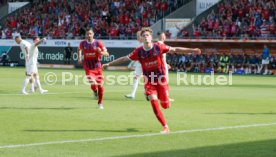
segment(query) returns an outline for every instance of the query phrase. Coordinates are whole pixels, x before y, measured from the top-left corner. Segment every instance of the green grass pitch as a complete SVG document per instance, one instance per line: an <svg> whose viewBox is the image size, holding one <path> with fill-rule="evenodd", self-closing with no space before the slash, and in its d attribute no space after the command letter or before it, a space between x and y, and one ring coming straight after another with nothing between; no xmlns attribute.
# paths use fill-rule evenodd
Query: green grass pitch
<svg viewBox="0 0 276 157"><path fill-rule="evenodd" d="M37 92L29 95L20 95L20 90L24 77L24 68L5 68L1 67L0 73L0 157L95 157L99 156L132 157L143 157L147 156L166 157L276 157L276 78L267 76L233 76L233 85L219 86L176 85L176 73L170 73L170 96L176 100L168 110L162 110L171 129L171 133L164 135L157 134L162 128L153 113L150 103L145 100L143 85L138 87L136 100L127 100L123 97L130 91L131 85L105 85L104 110L97 110L97 101L92 98L90 87L82 83L77 85L72 81L63 86L61 80L62 72L71 72L76 75L84 75L84 70L65 70L39 69L40 77L43 87L49 90L48 94L42 95ZM47 72L57 73L58 81L54 86L46 85L43 79ZM128 75L129 72L105 71L103 75ZM5 146L16 146L11 148Z"/></svg>

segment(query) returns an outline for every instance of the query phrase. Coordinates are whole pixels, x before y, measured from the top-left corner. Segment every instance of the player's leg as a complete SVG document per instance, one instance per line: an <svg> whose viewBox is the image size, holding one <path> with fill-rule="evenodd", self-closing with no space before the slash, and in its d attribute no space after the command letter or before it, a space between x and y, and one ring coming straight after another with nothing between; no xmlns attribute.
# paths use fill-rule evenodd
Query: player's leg
<svg viewBox="0 0 276 157"><path fill-rule="evenodd" d="M269 64L268 60L265 60L264 68L264 72L263 75L267 75L268 73L268 62Z"/></svg>
<svg viewBox="0 0 276 157"><path fill-rule="evenodd" d="M104 78L101 72L100 71L98 75L95 76L97 76L96 80L98 85L97 84L98 90L98 105L99 109L103 109L103 101L104 89L103 82Z"/></svg>
<svg viewBox="0 0 276 157"><path fill-rule="evenodd" d="M165 77L168 84L169 81L169 69L167 64L165 67L166 72ZM170 102L174 102L175 100L171 98L169 98L169 99Z"/></svg>
<svg viewBox="0 0 276 157"><path fill-rule="evenodd" d="M125 97L130 99L134 99L135 97L139 82L140 75L136 75L135 73L135 76L133 78L133 83L131 93L127 95L125 95Z"/></svg>
<svg viewBox="0 0 276 157"><path fill-rule="evenodd" d="M133 83L131 93L129 95L125 95L126 98L134 99L135 97L136 92L138 87L139 81L139 79L142 74L142 70L140 66L136 66L135 69L135 76L133 78Z"/></svg>
<svg viewBox="0 0 276 157"><path fill-rule="evenodd" d="M49 91L44 89L43 89L41 85L39 75L37 70L36 69L33 76L34 76L35 83L37 87L38 88L40 93L43 94L47 93Z"/></svg>
<svg viewBox="0 0 276 157"><path fill-rule="evenodd" d="M159 101L160 99L160 103L162 107L162 108L166 109L170 107L169 95L168 86L168 85L165 79L160 80L162 79L160 79L157 85L157 94Z"/></svg>
<svg viewBox="0 0 276 157"><path fill-rule="evenodd" d="M157 93L157 86L152 85L150 84L146 84L145 87L147 97L148 95L149 100L151 103L153 111L156 117L163 127L163 131L162 129L161 133L167 133L169 132L169 128L166 122L162 112L159 107Z"/></svg>
<svg viewBox="0 0 276 157"><path fill-rule="evenodd" d="M21 91L22 94L26 95L29 93L26 92L26 88L32 77L32 73L31 75L29 72L28 70L26 73L26 78L24 80L23 85Z"/></svg>
<svg viewBox="0 0 276 157"><path fill-rule="evenodd" d="M95 99L96 98L97 100L98 96L98 90L97 83L95 79L95 75L93 71L89 70L85 70L86 74L86 76L90 84L91 90L93 91Z"/></svg>
<svg viewBox="0 0 276 157"><path fill-rule="evenodd" d="M35 81L34 76L32 76L29 82L30 84L30 88L29 93L34 93L35 91Z"/></svg>
<svg viewBox="0 0 276 157"><path fill-rule="evenodd" d="M263 64L264 60L262 60L262 64L260 65L258 69L258 73L260 74L263 68Z"/></svg>

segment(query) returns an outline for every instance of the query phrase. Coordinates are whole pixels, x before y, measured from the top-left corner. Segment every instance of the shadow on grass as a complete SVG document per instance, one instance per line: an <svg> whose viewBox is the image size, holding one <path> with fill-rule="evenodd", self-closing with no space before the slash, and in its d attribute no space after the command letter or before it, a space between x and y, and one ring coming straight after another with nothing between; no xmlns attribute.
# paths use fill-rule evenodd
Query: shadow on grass
<svg viewBox="0 0 276 157"><path fill-rule="evenodd" d="M106 130L102 129L102 130L91 129L81 130L82 129L74 130L25 130L23 131L30 132L140 132L140 131L134 128L128 128L125 130Z"/></svg>
<svg viewBox="0 0 276 157"><path fill-rule="evenodd" d="M129 154L116 156L119 157L172 157L275 157L276 155L276 138L271 140L256 141L250 142L238 143L221 145L211 146L202 147L187 149L179 149L175 150L161 151L145 153Z"/></svg>
<svg viewBox="0 0 276 157"><path fill-rule="evenodd" d="M261 113L246 113L232 112L226 112L224 113L204 113L207 114L223 114L228 115L226 114L231 115L276 115L276 113L275 112Z"/></svg>

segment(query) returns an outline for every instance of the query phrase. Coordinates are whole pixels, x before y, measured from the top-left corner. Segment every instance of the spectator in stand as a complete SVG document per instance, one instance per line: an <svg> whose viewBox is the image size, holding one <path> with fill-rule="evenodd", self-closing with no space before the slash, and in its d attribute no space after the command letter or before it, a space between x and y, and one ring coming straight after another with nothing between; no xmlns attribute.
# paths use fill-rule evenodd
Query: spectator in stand
<svg viewBox="0 0 276 157"><path fill-rule="evenodd" d="M218 71L221 73L228 73L229 65L229 57L226 53L222 53L224 54L220 56L220 59Z"/></svg>
<svg viewBox="0 0 276 157"><path fill-rule="evenodd" d="M12 39L15 39L16 36L21 36L19 32L14 28L13 32L12 33Z"/></svg>
<svg viewBox="0 0 276 157"><path fill-rule="evenodd" d="M261 58L262 56L262 61L261 66L258 71L259 74L262 72L263 68L265 69L263 75L267 75L268 73L268 66L270 59L269 60L270 56L270 51L267 46L268 45L264 45L263 52L262 50L262 54Z"/></svg>
<svg viewBox="0 0 276 157"><path fill-rule="evenodd" d="M258 60L256 55L250 55L249 60L249 74L253 74L251 73L256 74L257 74L258 66Z"/></svg>
<svg viewBox="0 0 276 157"><path fill-rule="evenodd" d="M179 31L177 35L178 38L189 38L189 33L186 28L186 27L181 28L176 24L175 26Z"/></svg>
<svg viewBox="0 0 276 157"><path fill-rule="evenodd" d="M185 55L181 55L179 58L178 66L178 70L182 72L184 72L186 69L186 59Z"/></svg>
<svg viewBox="0 0 276 157"><path fill-rule="evenodd" d="M273 56L271 56L271 61L270 59L271 65L271 69L274 69L274 75L276 74L275 72L276 72L275 68L276 70L276 55Z"/></svg>
<svg viewBox="0 0 276 157"><path fill-rule="evenodd" d="M231 73L229 72L234 73L235 71L235 55L234 55L230 53L229 56L229 61L228 72Z"/></svg>
<svg viewBox="0 0 276 157"><path fill-rule="evenodd" d="M167 39L170 39L171 38L171 34L169 30L166 30L165 35Z"/></svg>
<svg viewBox="0 0 276 157"><path fill-rule="evenodd" d="M193 26L193 33L194 31L193 35L195 39L201 38L200 37L200 31L198 27L194 25Z"/></svg>

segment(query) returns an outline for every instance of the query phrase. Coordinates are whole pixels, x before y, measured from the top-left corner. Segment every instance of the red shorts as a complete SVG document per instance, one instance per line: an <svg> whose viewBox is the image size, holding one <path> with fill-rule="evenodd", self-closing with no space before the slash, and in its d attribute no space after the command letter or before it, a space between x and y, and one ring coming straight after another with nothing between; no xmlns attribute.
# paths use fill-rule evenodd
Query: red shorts
<svg viewBox="0 0 276 157"><path fill-rule="evenodd" d="M152 94L157 95L158 99L162 102L169 102L168 89L168 84L165 78L160 81L161 82L155 81L157 82L151 83L150 81L146 83L145 82L144 88L146 93L144 93L148 96Z"/></svg>
<svg viewBox="0 0 276 157"><path fill-rule="evenodd" d="M88 80L95 80L98 84L102 84L104 80L104 76L102 74L102 69L89 70L85 69L86 76Z"/></svg>

